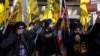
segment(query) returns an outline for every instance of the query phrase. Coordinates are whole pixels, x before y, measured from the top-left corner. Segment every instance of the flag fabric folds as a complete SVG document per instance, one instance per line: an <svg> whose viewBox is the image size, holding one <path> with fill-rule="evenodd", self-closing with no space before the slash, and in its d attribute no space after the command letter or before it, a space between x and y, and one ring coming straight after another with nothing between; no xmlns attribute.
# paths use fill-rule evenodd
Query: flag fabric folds
<svg viewBox="0 0 100 56"><path fill-rule="evenodd" d="M22 21L22 0L17 0L16 7L15 5L16 9L15 7L16 11L18 11L18 15L17 16L16 21Z"/></svg>
<svg viewBox="0 0 100 56"><path fill-rule="evenodd" d="M59 11L60 7L59 0L47 0L47 3L46 8L44 12L44 14L42 20L48 19L52 19L53 23L56 23L59 17Z"/></svg>
<svg viewBox="0 0 100 56"><path fill-rule="evenodd" d="M90 15L87 9L86 4L90 2L90 0L80 0L80 5L81 13L80 18L80 22L83 26L85 31L87 31L88 25L89 22L91 18L90 19L91 13Z"/></svg>
<svg viewBox="0 0 100 56"><path fill-rule="evenodd" d="M5 12L6 18L4 19L8 19L10 15L9 16L10 12L10 8L9 4L10 6L9 2L10 4L9 0L5 0Z"/></svg>
<svg viewBox="0 0 100 56"><path fill-rule="evenodd" d="M17 21L15 22L22 21L22 0L14 0L14 2L12 8L11 14L9 18L9 19L13 19Z"/></svg>
<svg viewBox="0 0 100 56"><path fill-rule="evenodd" d="M61 48L62 42L62 29L65 30L65 24L66 22L69 28L69 24L68 13L67 6L65 0L60 0L60 12L59 17L63 17L64 19L61 26L60 27L58 31L58 43Z"/></svg>
<svg viewBox="0 0 100 56"><path fill-rule="evenodd" d="M2 3L0 3L0 25L5 19L5 11L4 4Z"/></svg>
<svg viewBox="0 0 100 56"><path fill-rule="evenodd" d="M58 31L58 38L57 39L59 47L61 47L63 41L62 40L62 28L60 27Z"/></svg>
<svg viewBox="0 0 100 56"><path fill-rule="evenodd" d="M39 20L39 9L37 0L30 0L28 1L28 5L27 16L28 22L34 22L38 20Z"/></svg>
<svg viewBox="0 0 100 56"><path fill-rule="evenodd" d="M9 0L5 0L4 4L2 1L0 4L0 24L5 21L7 21L5 20L9 18L10 11Z"/></svg>
<svg viewBox="0 0 100 56"><path fill-rule="evenodd" d="M60 14L64 14L63 15L64 20L65 18L64 23L67 23L68 28L69 26L70 20L68 18L68 9L66 5L66 1L64 0L62 0L62 4L61 2L62 6L61 5L62 9L61 11L63 12Z"/></svg>
<svg viewBox="0 0 100 56"><path fill-rule="evenodd" d="M53 5L54 4L53 0L47 0L47 4L44 12L43 19L42 20L48 19L52 19L53 21L53 8L54 10Z"/></svg>

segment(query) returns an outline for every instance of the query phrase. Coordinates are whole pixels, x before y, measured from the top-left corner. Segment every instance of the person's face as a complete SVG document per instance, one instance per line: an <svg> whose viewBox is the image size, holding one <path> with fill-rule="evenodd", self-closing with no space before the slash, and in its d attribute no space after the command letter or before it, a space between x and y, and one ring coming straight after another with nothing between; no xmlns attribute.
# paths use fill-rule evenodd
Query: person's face
<svg viewBox="0 0 100 56"><path fill-rule="evenodd" d="M80 28L76 28L74 32L77 33L82 34L82 30Z"/></svg>
<svg viewBox="0 0 100 56"><path fill-rule="evenodd" d="M48 27L52 29L54 28L54 24L51 22Z"/></svg>
<svg viewBox="0 0 100 56"><path fill-rule="evenodd" d="M24 30L24 26L19 26L17 29L17 34L23 34Z"/></svg>

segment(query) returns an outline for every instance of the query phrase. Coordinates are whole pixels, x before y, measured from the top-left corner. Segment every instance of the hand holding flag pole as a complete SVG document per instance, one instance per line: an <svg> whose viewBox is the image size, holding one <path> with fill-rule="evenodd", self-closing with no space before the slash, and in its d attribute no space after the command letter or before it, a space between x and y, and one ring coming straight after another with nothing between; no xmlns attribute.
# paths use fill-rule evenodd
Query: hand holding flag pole
<svg viewBox="0 0 100 56"><path fill-rule="evenodd" d="M60 15L59 13L60 18L64 18L64 23L67 23L68 30L69 28L69 24L70 22L68 18L68 10L66 6L66 1L64 0L60 0Z"/></svg>
<svg viewBox="0 0 100 56"><path fill-rule="evenodd" d="M6 30L8 26L9 22L10 19L14 19L15 15L19 13L17 11L16 13L12 13L5 25L4 29L2 33L3 34L5 34Z"/></svg>
<svg viewBox="0 0 100 56"><path fill-rule="evenodd" d="M7 29L9 23L9 21L7 21L5 25L3 30L2 33L4 35ZM13 11L9 18L8 18L8 20L10 19L14 19L14 17L16 17L16 14L18 14L18 12L16 12L14 13ZM15 7L15 6L14 6ZM15 8L14 9L15 9Z"/></svg>

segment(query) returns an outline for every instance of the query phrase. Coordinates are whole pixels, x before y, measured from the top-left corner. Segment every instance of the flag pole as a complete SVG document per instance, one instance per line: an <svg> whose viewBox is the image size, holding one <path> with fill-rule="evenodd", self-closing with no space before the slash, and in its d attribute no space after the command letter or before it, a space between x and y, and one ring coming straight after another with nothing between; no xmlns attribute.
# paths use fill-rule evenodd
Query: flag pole
<svg viewBox="0 0 100 56"><path fill-rule="evenodd" d="M7 24L6 22L3 32L2 30L2 34L5 34L7 28L9 23L9 21L7 21ZM10 17L9 16L8 20L11 19L14 13L13 12ZM17 13L18 12L15 13L16 15Z"/></svg>
<svg viewBox="0 0 100 56"><path fill-rule="evenodd" d="M3 36L4 35L8 26L9 22L10 21L6 21L8 22L6 23L2 32ZM12 17L14 13L12 11L12 13L8 19L8 20L12 18ZM14 9L14 7L13 7L13 11L15 10ZM16 5L14 5L12 6L15 6ZM16 11L15 14L17 13Z"/></svg>
<svg viewBox="0 0 100 56"><path fill-rule="evenodd" d="M70 27L69 23L70 25L70 20L68 18L68 11L66 3L66 1L64 0L65 8L66 11L67 9L67 22L68 26L67 24L68 28L68 31L70 31Z"/></svg>
<svg viewBox="0 0 100 56"><path fill-rule="evenodd" d="M60 0L60 8L59 17L62 17L62 12L61 14L62 10L62 0Z"/></svg>

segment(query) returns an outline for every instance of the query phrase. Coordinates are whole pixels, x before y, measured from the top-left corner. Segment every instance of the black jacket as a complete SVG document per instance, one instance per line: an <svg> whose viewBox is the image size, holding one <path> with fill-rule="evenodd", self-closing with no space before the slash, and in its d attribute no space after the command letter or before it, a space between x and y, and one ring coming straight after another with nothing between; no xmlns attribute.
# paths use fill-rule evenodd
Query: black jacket
<svg viewBox="0 0 100 56"><path fill-rule="evenodd" d="M86 42L85 38L86 40L86 35L82 34L74 33L72 33L69 38L68 37L66 41L67 43L67 48L68 56L81 56L79 55L83 56L86 56L88 51L87 51L87 46ZM81 50L81 45L83 45L82 43L84 43L84 48L85 46L86 50L85 48L86 52L84 53L81 52L82 48ZM75 39L75 35L78 35L76 34L80 35L81 38L80 41L76 41ZM76 47L74 46L79 45ZM77 50L74 49L78 48L77 49ZM84 55L84 54L85 54L86 55Z"/></svg>
<svg viewBox="0 0 100 56"><path fill-rule="evenodd" d="M30 56L32 52L30 52L30 45L29 41L31 41L27 38L30 38L25 35L27 34L23 34L23 37L21 39L20 36L14 33L10 33L7 38L3 39L3 42L2 40L0 47L5 51L3 52L7 55L4 56L18 56L19 52L18 47L19 49L19 42L22 42L28 55L26 56ZM31 43L31 45L32 45L32 44Z"/></svg>
<svg viewBox="0 0 100 56"><path fill-rule="evenodd" d="M100 56L100 23L96 23L93 28L91 32L89 33L87 38L88 40L87 39L88 42L90 54L94 56Z"/></svg>
<svg viewBox="0 0 100 56"><path fill-rule="evenodd" d="M3 40L7 39L7 38L10 34L14 33L14 29L12 28L13 27L8 25L7 30L6 29L5 34L2 34L2 32L3 30L0 31L0 56L6 56L6 54L8 50L6 48L6 51L3 47L2 49L2 44ZM5 42L5 44L6 44L6 43Z"/></svg>
<svg viewBox="0 0 100 56"><path fill-rule="evenodd" d="M56 25L54 30L50 31L45 31L45 28L43 28L38 37L37 41L36 48L39 52L39 56L46 56L54 54L59 54L60 53L59 49L60 50L58 46L57 39L57 33L62 20L63 19L59 19L57 24Z"/></svg>

